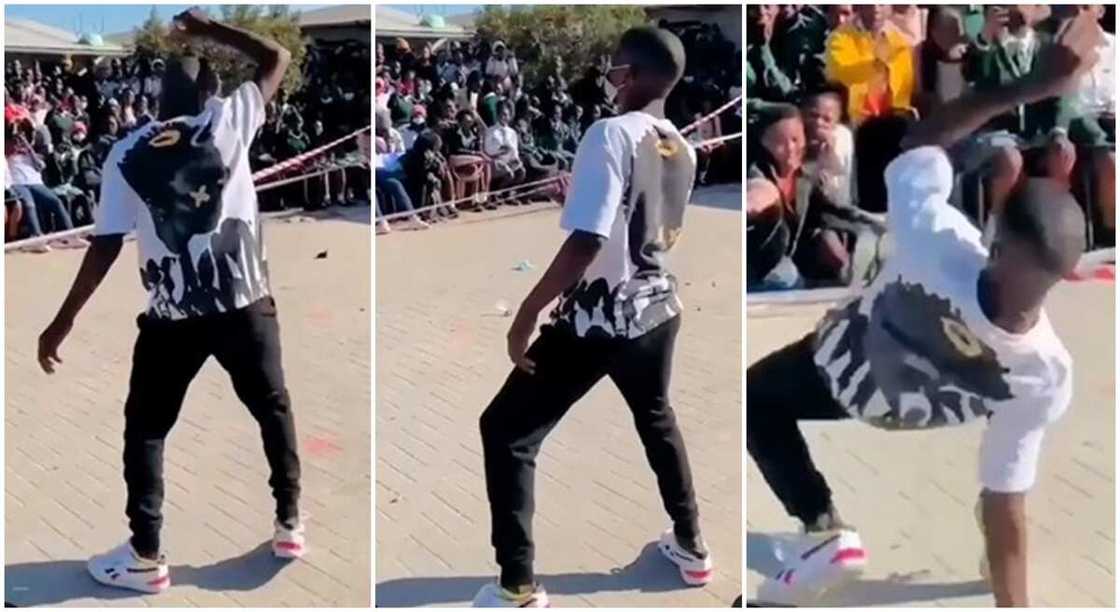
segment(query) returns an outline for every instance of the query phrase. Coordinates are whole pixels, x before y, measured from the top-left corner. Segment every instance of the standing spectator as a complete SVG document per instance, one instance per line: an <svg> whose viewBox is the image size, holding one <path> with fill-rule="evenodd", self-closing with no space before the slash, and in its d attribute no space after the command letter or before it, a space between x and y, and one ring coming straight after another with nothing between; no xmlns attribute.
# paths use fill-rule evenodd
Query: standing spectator
<svg viewBox="0 0 1120 612"><path fill-rule="evenodd" d="M891 8L887 5L861 5L856 9L857 19L833 32L828 41L826 55L826 72L828 79L846 86L848 99L848 116L857 126L869 117L888 115L897 110L909 111L915 84L913 52L907 38L897 31L889 19Z"/></svg>

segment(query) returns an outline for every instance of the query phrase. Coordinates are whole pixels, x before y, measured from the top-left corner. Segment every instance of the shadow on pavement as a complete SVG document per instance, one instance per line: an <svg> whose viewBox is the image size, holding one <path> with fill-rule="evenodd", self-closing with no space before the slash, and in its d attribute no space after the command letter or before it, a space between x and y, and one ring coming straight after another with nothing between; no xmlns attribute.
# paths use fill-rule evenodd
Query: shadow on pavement
<svg viewBox="0 0 1120 612"><path fill-rule="evenodd" d="M743 208L743 192L741 183L721 183L704 186L698 186L692 194L689 204L693 206L701 206L720 209L737 211Z"/></svg>
<svg viewBox="0 0 1120 612"><path fill-rule="evenodd" d="M682 583L677 569L660 554L654 541L644 547L638 557L630 565L602 573L590 572L582 573L538 574L537 579L551 595L585 595L602 592L628 591L651 592L665 592L687 588ZM470 602L481 587L488 582L495 580L495 575L478 576L416 577L389 580L376 585L376 601L378 607L412 607Z"/></svg>
<svg viewBox="0 0 1120 612"><path fill-rule="evenodd" d="M91 599L108 601L140 597L144 594L127 590L104 586L94 581L87 573L86 560L59 560L7 565L5 569L5 601L20 607L64 604L73 600ZM172 589L177 586L192 585L200 589L215 591L249 591L260 587L272 580L290 561L277 559L272 554L269 540L247 553L209 565L198 567L182 565L171 567Z"/></svg>
<svg viewBox="0 0 1120 612"><path fill-rule="evenodd" d="M884 579L861 579L828 594L816 604L832 607L854 607L883 606L977 596L990 593L990 587L982 580L954 582L930 582L921 580L930 573L927 569L906 573L893 573ZM747 541L746 561L748 570L764 576L774 576L784 566L775 553L782 547L782 542L798 536L792 533L776 533L772 534L748 532Z"/></svg>

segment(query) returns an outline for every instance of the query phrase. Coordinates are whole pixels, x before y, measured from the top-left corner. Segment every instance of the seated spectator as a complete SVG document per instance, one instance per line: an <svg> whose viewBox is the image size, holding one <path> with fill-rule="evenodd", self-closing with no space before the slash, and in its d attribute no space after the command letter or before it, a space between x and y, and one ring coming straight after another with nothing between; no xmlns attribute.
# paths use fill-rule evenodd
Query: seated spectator
<svg viewBox="0 0 1120 612"><path fill-rule="evenodd" d="M853 269L848 243L861 240L877 241L876 235L882 231L881 224L858 210L829 201L817 179L805 173L804 160L806 141L804 125L798 108L785 103L768 106L760 126L760 146L758 158L748 169L747 210L748 234L748 290L761 290L844 284L862 280L872 262L860 262L861 269Z"/></svg>
<svg viewBox="0 0 1120 612"><path fill-rule="evenodd" d="M524 182L526 171L519 155L519 144L520 140L518 134L510 125L512 118L512 108L508 105L503 105L498 112L498 122L486 130L483 142L483 149L485 153L492 161L492 186L497 189L509 187ZM515 199L507 197L511 203L515 203Z"/></svg>
<svg viewBox="0 0 1120 612"><path fill-rule="evenodd" d="M401 164L402 153L376 153L374 170L378 216L403 213L402 219L411 224L414 229L426 229L430 226L417 215L410 196L404 184L404 170ZM378 234L388 232L389 225L387 221L381 219L378 223Z"/></svg>
<svg viewBox="0 0 1120 612"><path fill-rule="evenodd" d="M909 110L915 85L913 52L907 38L899 32L889 19L891 8L887 5L861 5L856 10L857 20L835 30L828 39L826 55L826 74L829 80L841 84L846 88L848 102L847 115L856 126L870 117L888 115L897 110Z"/></svg>
<svg viewBox="0 0 1120 612"><path fill-rule="evenodd" d="M60 199L44 184L42 174L46 166L45 162L33 149L29 139L32 128L30 120L26 119L6 127L5 152L8 179L11 183L11 188L19 199L22 210L22 218L26 227L26 236L35 237L44 235L44 225L51 231L60 231L73 229L71 217ZM30 249L36 252L46 252L50 250L49 245L41 243Z"/></svg>
<svg viewBox="0 0 1120 612"><path fill-rule="evenodd" d="M564 119L564 108L558 104L553 106L546 121L543 117L537 122L539 126L536 141L538 146L543 150L559 160L560 168L566 171L571 169L575 156L574 152L578 144L578 136L574 134L571 127Z"/></svg>
<svg viewBox="0 0 1120 612"><path fill-rule="evenodd" d="M807 138L805 165L820 187L823 194L829 201L841 206L852 206L852 186L854 163L854 142L851 130L840 122L842 114L842 97L837 91L825 90L805 97L801 110Z"/></svg>
<svg viewBox="0 0 1120 612"><path fill-rule="evenodd" d="M431 130L425 130L401 158L401 166L404 172L404 183L413 202L418 203L422 218L429 220L437 220L442 217L455 218L459 214L446 203L453 200L453 181L448 165L441 152L442 142L438 134Z"/></svg>
<svg viewBox="0 0 1120 612"><path fill-rule="evenodd" d="M442 136L449 165L452 172L456 187L455 199L459 200L473 195L479 192L489 192L491 180L491 168L489 162L483 153L482 146L481 120L474 111L464 109L457 112L454 127L445 131Z"/></svg>

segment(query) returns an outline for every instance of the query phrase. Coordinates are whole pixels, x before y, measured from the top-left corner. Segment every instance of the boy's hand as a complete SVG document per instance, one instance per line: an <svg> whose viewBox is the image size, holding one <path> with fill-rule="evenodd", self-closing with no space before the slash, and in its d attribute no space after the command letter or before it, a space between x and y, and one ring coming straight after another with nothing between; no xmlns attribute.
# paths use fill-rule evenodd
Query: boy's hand
<svg viewBox="0 0 1120 612"><path fill-rule="evenodd" d="M1054 42L1044 46L1035 62L1032 76L1040 87L1052 97L1064 94L1077 84L1081 75L1088 71L1098 60L1098 47L1103 39L1103 32L1090 11L1086 11L1067 21L1062 25Z"/></svg>
<svg viewBox="0 0 1120 612"><path fill-rule="evenodd" d="M58 349L63 341L72 329L72 321L55 319L40 336L38 342L38 360L41 367L48 374L54 373L56 363L63 363L58 354Z"/></svg>
<svg viewBox="0 0 1120 612"><path fill-rule="evenodd" d="M175 30L189 36L196 36L203 35L211 24L210 18L203 10L198 7L193 7L172 18L172 23Z"/></svg>
<svg viewBox="0 0 1120 612"><path fill-rule="evenodd" d="M535 363L526 356L530 339L536 325L536 314L530 315L523 311L519 310L507 334L507 349L509 357L517 368L529 374L535 374Z"/></svg>

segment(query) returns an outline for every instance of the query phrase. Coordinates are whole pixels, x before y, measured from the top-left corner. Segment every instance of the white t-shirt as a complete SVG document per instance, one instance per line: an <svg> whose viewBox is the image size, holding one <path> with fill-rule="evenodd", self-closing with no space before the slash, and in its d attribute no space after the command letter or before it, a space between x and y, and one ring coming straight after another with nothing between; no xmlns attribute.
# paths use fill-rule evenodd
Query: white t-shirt
<svg viewBox="0 0 1120 612"><path fill-rule="evenodd" d="M165 319L180 319L231 311L245 307L270 294L268 273L258 215L258 204L247 157L250 145L265 118L264 102L258 86L252 81L243 84L228 98L210 98L200 115L149 123L115 144L104 164L101 203L96 214L94 235L137 233L141 279L149 294L148 316Z"/></svg>
<svg viewBox="0 0 1120 612"><path fill-rule="evenodd" d="M572 181L560 222L562 229L596 234L607 240L579 282L565 291L551 316L554 324L570 328L579 337L637 338L681 313L682 306L676 292L676 279L667 271L667 255L680 235L686 205L690 199L696 166L696 153L671 122L639 111L597 121L588 129L578 147L572 173Z"/></svg>
<svg viewBox="0 0 1120 612"><path fill-rule="evenodd" d="M43 181L40 171L36 168L29 155L25 153L19 153L7 156L6 162L10 179L14 185L42 185Z"/></svg>
<svg viewBox="0 0 1120 612"><path fill-rule="evenodd" d="M516 163L519 159L519 138L517 133L512 127L497 124L485 130L483 144L485 154L504 163ZM504 153L500 152L503 146L509 147L508 151Z"/></svg>
<svg viewBox="0 0 1120 612"><path fill-rule="evenodd" d="M941 148L925 147L907 152L889 164L885 174L888 191L888 231L896 247L877 278L859 297L830 312L817 328L815 362L836 400L854 417L887 429L914 429L954 425L985 417L989 419L980 450L980 480L985 488L999 492L1021 492L1033 486L1044 429L1066 411L1072 395L1072 360L1043 311L1035 327L1023 334L1012 334L994 325L981 310L977 294L978 279L989 258L978 231L959 210L946 203L954 182L950 163Z"/></svg>

